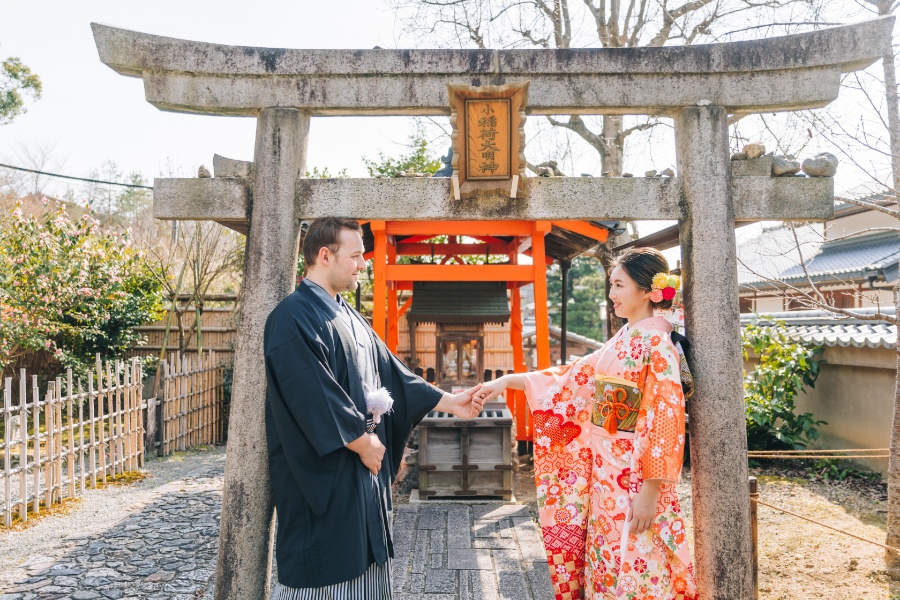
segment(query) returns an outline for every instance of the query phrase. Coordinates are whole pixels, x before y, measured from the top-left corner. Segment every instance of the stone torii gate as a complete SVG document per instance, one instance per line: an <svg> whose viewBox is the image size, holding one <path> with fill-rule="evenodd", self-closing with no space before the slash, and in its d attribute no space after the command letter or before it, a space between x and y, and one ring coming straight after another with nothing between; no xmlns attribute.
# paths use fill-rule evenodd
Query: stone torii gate
<svg viewBox="0 0 900 600"><path fill-rule="evenodd" d="M326 215L375 220L507 219L538 220L666 219L679 221L685 289L686 325L692 339L692 367L696 378L690 426L697 579L703 600L752 598L749 508L734 221L829 219L833 212L833 181L825 179L732 176L728 138L728 115L824 107L838 96L840 74L863 68L890 52L893 16L852 25L760 41L664 48L545 50L296 50L225 46L167 38L92 24L101 60L120 74L144 78L146 100L164 111L256 117L257 127L254 163L218 160L211 179L156 179L154 186L154 216L163 219L212 220L246 232L246 258L236 358L215 598L243 600L267 597L271 558L272 509L267 472L263 401L265 389L262 336L266 315L293 289L300 220ZM453 200L448 179L304 179L310 116L349 115L449 115L447 84L497 85L530 81L528 114L654 114L674 117L678 178L538 178L530 180L529 198L510 199L500 196Z"/></svg>

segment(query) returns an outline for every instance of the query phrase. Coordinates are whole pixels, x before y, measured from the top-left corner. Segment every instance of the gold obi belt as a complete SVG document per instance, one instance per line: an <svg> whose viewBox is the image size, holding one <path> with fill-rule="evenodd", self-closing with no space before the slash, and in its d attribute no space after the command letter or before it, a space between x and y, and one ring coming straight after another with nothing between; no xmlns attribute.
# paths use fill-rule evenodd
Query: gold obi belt
<svg viewBox="0 0 900 600"><path fill-rule="evenodd" d="M595 380L595 389L592 416L592 423L605 429L611 434L621 431L634 432L641 403L641 391L634 382L620 378L608 376L597 376Z"/></svg>

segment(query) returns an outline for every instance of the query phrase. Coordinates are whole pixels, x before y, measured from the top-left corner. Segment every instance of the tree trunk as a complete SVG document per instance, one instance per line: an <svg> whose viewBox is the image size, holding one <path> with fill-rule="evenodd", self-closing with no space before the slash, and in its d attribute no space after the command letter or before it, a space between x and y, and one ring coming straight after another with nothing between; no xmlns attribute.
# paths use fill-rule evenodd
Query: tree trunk
<svg viewBox="0 0 900 600"><path fill-rule="evenodd" d="M900 547L900 344L897 344L897 377L895 385L895 391L893 419L890 443L890 453L888 472L888 510L886 544L895 547ZM885 551L885 562L891 567L895 568L900 567L900 559L895 552ZM900 308L900 281L894 289L894 305Z"/></svg>
<svg viewBox="0 0 900 600"><path fill-rule="evenodd" d="M900 344L898 344L898 377L895 388L893 422L890 446L890 455L888 473L888 514L886 544L896 547L900 546ZM882 58L885 85L889 135L892 163L892 180L895 196L900 202L900 111L898 111L898 93L894 55L892 53ZM900 567L900 556L893 552L885 552L887 564L893 567ZM900 281L894 289L895 315L900 315ZM880 2L878 11L883 15L890 13L888 3Z"/></svg>
<svg viewBox="0 0 900 600"><path fill-rule="evenodd" d="M607 309L606 312L606 321L604 325L604 342L612 336L625 324L623 319L616 316L612 307L612 302L609 297L609 287L608 283L609 277L610 265L616 254L611 250L621 242L623 236L614 236L605 243L599 245L594 253L595 257L599 259L602 265L605 277L604 294Z"/></svg>
<svg viewBox="0 0 900 600"><path fill-rule="evenodd" d="M621 177L623 170L624 144L623 133L623 116L618 116L607 115L603 117L603 125L602 129L603 137L606 147L606 152L601 157L602 172L607 173L612 177Z"/></svg>

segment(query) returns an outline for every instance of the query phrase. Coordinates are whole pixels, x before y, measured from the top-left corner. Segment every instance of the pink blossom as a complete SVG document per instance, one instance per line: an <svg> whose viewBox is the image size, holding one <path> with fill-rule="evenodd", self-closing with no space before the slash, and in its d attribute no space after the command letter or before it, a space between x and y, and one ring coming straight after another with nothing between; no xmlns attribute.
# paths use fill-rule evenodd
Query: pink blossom
<svg viewBox="0 0 900 600"><path fill-rule="evenodd" d="M45 347L49 349L51 346L51 341L47 341L45 344Z"/></svg>

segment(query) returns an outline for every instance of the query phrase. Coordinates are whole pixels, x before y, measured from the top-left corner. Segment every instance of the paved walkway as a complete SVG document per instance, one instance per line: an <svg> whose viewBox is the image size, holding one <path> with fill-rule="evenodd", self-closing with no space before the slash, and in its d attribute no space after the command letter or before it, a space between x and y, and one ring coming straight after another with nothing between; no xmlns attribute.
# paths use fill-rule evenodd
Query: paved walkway
<svg viewBox="0 0 900 600"><path fill-rule="evenodd" d="M68 598L75 600L134 598L192 600L202 597L210 586L215 566L223 468L223 461L217 460L211 465L157 488L149 501L136 507L131 515L105 529L88 535L64 534L55 545L25 557L23 561L0 574L0 600L44 600ZM65 528L67 519L82 516L72 514L59 517L51 517L52 525ZM91 504L86 501L76 512L91 512ZM16 537L27 536L28 530L15 533ZM147 464L152 473L155 461ZM37 523L36 528L43 528L46 523Z"/></svg>
<svg viewBox="0 0 900 600"><path fill-rule="evenodd" d="M395 507L395 535L396 555L392 571L395 600L418 598L425 600L497 600L501 599L540 600L551 597L551 582L541 539L527 506L504 504L411 504Z"/></svg>
<svg viewBox="0 0 900 600"><path fill-rule="evenodd" d="M212 598L225 452L218 449L181 456L183 463L196 461L200 466L192 470L171 463L171 459L147 461L150 478L129 488L111 488L94 492L80 507L66 515L46 518L24 531L0 532L0 600L109 599L193 600ZM397 556L392 566L395 600L491 600L495 599L540 600L551 597L549 575L539 534L526 506L505 504L409 504L395 507L395 532ZM98 514L99 499L114 494L121 511Z"/></svg>

